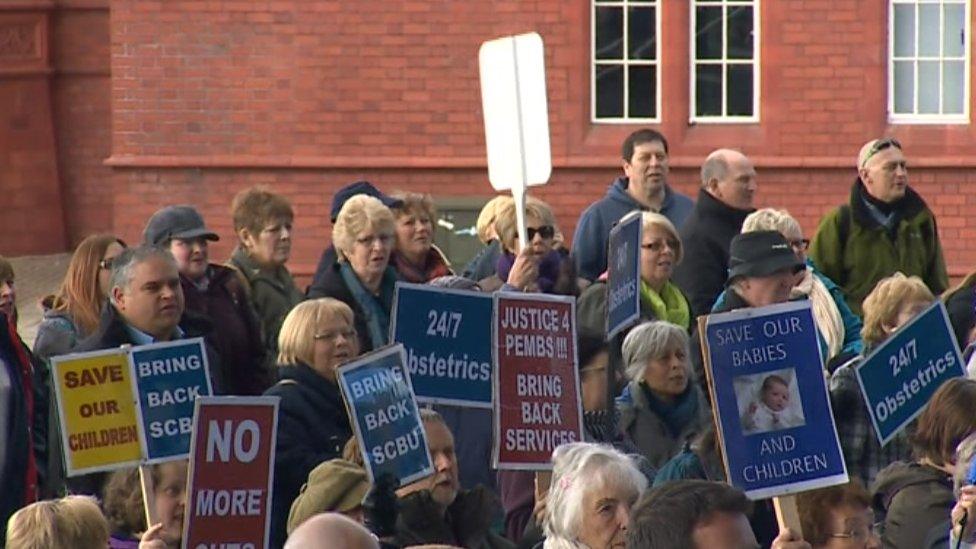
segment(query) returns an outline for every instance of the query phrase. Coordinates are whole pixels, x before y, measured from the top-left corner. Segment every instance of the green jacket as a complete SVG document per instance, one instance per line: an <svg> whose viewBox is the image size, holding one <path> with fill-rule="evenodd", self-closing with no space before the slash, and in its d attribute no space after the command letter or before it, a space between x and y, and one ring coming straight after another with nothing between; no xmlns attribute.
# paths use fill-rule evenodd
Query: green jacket
<svg viewBox="0 0 976 549"><path fill-rule="evenodd" d="M922 279L932 292L938 295L948 287L948 275L934 215L920 196L909 187L896 213L900 217L893 230L889 231L872 217L864 201L865 190L859 178L852 188L849 203L834 209L822 219L810 249L810 257L821 272L844 289L848 305L859 316L863 315L862 302L880 280L899 271L909 276L915 275Z"/></svg>
<svg viewBox="0 0 976 549"><path fill-rule="evenodd" d="M239 271L248 290L248 294L261 323L265 347L270 357L277 358L277 339L284 319L294 306L305 299L285 266L279 268L273 273L263 272L239 246L234 252L227 265Z"/></svg>

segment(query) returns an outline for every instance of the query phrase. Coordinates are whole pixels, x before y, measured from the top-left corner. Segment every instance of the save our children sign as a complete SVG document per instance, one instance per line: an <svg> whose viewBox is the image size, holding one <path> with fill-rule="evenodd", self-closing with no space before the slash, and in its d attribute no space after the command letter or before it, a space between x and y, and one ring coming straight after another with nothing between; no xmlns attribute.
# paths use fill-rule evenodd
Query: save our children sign
<svg viewBox="0 0 976 549"><path fill-rule="evenodd" d="M520 294L499 292L495 294L495 384L493 464L500 469L544 470L551 467L550 460L553 450L560 445L582 440L582 421L577 364L575 314L575 302L572 297L537 294Z"/></svg>
<svg viewBox="0 0 976 549"><path fill-rule="evenodd" d="M847 482L848 478L829 402L816 330L809 302L803 301L741 310L708 316L701 331L703 351L727 475L732 485L743 490L750 499L768 498Z"/></svg>

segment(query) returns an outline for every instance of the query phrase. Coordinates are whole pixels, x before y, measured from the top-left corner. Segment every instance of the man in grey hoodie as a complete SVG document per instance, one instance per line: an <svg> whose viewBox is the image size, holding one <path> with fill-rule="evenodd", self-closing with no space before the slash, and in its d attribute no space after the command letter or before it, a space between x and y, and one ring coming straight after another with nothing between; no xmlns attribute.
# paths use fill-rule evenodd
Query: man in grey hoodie
<svg viewBox="0 0 976 549"><path fill-rule="evenodd" d="M669 151L666 138L660 133L651 129L642 129L629 134L622 146L622 165L625 176L619 177L610 185L604 198L590 205L579 219L573 239L573 253L576 260L579 276L592 281L597 279L607 269L607 247L610 230L621 217L634 210L651 211L660 213L669 219L679 230L695 205L690 198L676 192L667 184Z"/></svg>

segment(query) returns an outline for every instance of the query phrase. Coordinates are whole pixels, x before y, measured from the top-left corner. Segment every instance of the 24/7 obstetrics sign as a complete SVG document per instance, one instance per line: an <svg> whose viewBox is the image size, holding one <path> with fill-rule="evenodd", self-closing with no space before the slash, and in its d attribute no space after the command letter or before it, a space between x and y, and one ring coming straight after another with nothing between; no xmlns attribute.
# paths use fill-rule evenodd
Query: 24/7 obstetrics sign
<svg viewBox="0 0 976 549"><path fill-rule="evenodd" d="M642 240L642 218L640 212L634 212L623 219L612 229L609 236L607 314L607 338L610 339L628 327L640 318L640 248Z"/></svg>
<svg viewBox="0 0 976 549"><path fill-rule="evenodd" d="M493 461L496 468L540 470L549 468L552 451L560 445L582 440L582 424L577 365L575 317L575 302L571 297L534 294L495 293L495 316L495 435L493 449Z"/></svg>
<svg viewBox="0 0 976 549"><path fill-rule="evenodd" d="M491 295L474 292L435 288L425 285L397 283L391 329L394 342L403 343L411 382L417 401L485 408L490 408L492 403L492 347L490 335L493 302Z"/></svg>

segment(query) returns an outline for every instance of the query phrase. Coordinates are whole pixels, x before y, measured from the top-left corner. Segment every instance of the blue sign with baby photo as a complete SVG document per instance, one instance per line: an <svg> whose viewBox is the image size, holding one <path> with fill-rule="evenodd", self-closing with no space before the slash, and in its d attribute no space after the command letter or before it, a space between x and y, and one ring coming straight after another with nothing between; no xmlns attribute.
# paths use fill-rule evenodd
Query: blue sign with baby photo
<svg viewBox="0 0 976 549"><path fill-rule="evenodd" d="M337 368L337 378L371 482L383 473L392 473L403 485L434 473L429 453L427 439L411 385L410 376L405 366L405 352L401 344L381 348Z"/></svg>
<svg viewBox="0 0 976 549"><path fill-rule="evenodd" d="M845 483L848 477L829 401L817 333L809 302L801 301L711 315L703 321L702 344L728 479L732 485L743 490L750 499L756 500Z"/></svg>
<svg viewBox="0 0 976 549"><path fill-rule="evenodd" d="M188 339L133 347L131 351L131 363L138 393L140 415L146 444L146 464L188 457L189 453L193 423L194 403L197 396L211 396L211 385L205 345L202 338Z"/></svg>
<svg viewBox="0 0 976 549"><path fill-rule="evenodd" d="M490 409L492 405L492 316L493 304L491 294L440 288L399 282L397 286L391 323L392 342L403 344L406 354L406 362L417 401Z"/></svg>
<svg viewBox="0 0 976 549"><path fill-rule="evenodd" d="M608 262L607 299L606 307L607 315L606 331L608 340L640 319L640 256L642 233L642 219L640 211L626 215L611 231L609 238Z"/></svg>
<svg viewBox="0 0 976 549"><path fill-rule="evenodd" d="M879 442L884 445L921 413L936 390L947 380L964 375L963 361L944 306L939 299L892 335L855 369Z"/></svg>

